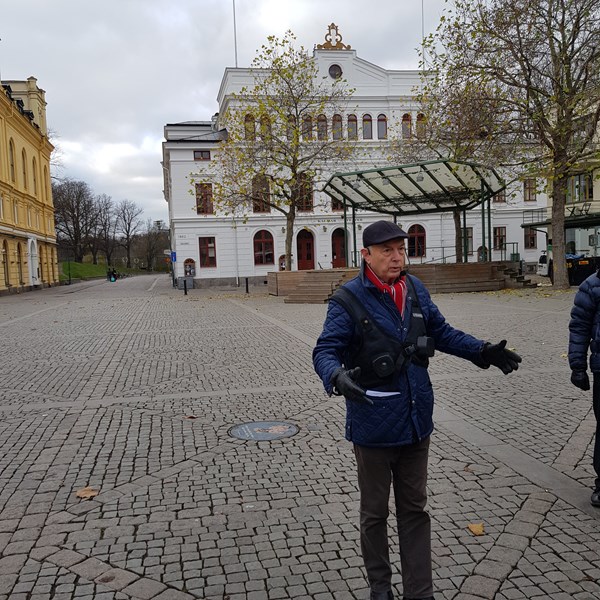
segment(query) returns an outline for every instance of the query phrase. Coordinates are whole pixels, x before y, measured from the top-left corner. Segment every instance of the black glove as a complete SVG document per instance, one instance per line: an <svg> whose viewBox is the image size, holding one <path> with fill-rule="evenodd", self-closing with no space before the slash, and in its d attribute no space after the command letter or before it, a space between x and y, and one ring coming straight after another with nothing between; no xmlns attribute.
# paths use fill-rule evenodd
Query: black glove
<svg viewBox="0 0 600 600"><path fill-rule="evenodd" d="M505 348L507 341L503 339L500 343L496 344L485 343L481 353L483 360L490 365L498 367L505 375L510 373L514 370L518 370L518 365L522 362L522 358L517 354Z"/></svg>
<svg viewBox="0 0 600 600"><path fill-rule="evenodd" d="M573 370L571 374L571 383L578 388L584 391L590 390L590 384L589 377L586 371L577 371Z"/></svg>
<svg viewBox="0 0 600 600"><path fill-rule="evenodd" d="M349 400L355 402L373 404L373 401L366 396L365 390L356 383L361 371L360 366L350 370L345 370L342 366L334 372L331 380L336 392L342 395Z"/></svg>

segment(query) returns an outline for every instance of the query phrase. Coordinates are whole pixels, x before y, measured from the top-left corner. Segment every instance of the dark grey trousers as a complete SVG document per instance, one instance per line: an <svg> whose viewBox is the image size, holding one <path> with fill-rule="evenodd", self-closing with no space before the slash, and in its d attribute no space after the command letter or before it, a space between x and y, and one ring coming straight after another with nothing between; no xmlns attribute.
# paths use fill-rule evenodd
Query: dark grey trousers
<svg viewBox="0 0 600 600"><path fill-rule="evenodd" d="M361 548L368 579L372 592L385 592L391 589L392 568L390 564L387 528L390 488L393 483L399 538L399 546L404 595L409 598L425 598L433 595L431 554L431 530L429 514L425 511L429 438L413 445L385 448L373 448L355 445L354 449L357 463L360 494L360 520Z"/></svg>

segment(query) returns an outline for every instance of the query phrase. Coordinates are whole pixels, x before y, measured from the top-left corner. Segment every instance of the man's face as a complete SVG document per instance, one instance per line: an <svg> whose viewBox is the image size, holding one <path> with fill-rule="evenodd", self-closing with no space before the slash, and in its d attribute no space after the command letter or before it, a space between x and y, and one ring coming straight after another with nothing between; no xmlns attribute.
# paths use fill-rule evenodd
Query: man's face
<svg viewBox="0 0 600 600"><path fill-rule="evenodd" d="M362 248L361 254L365 261L379 278L384 282L390 284L396 280L405 266L406 259L404 239L399 238L381 244L373 245L368 248Z"/></svg>

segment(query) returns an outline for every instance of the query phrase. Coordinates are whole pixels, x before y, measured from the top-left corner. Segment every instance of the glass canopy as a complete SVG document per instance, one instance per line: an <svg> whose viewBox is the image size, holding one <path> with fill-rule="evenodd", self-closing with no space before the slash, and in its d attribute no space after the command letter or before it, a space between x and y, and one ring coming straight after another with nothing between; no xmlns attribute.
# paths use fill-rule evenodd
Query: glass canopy
<svg viewBox="0 0 600 600"><path fill-rule="evenodd" d="M337 173L331 176L323 189L329 196L348 206L359 209L394 215L404 215L445 212L457 209L466 210L473 208L505 188L505 184L496 171L476 163L447 160L438 160L405 165L345 173Z"/></svg>

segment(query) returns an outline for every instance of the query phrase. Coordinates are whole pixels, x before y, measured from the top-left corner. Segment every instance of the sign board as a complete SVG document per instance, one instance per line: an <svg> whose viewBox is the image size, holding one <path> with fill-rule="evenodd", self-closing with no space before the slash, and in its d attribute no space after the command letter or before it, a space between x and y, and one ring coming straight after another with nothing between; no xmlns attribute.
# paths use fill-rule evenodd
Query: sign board
<svg viewBox="0 0 600 600"><path fill-rule="evenodd" d="M176 262L176 253L177 252L173 251L171 253L171 260L173 263Z"/></svg>

